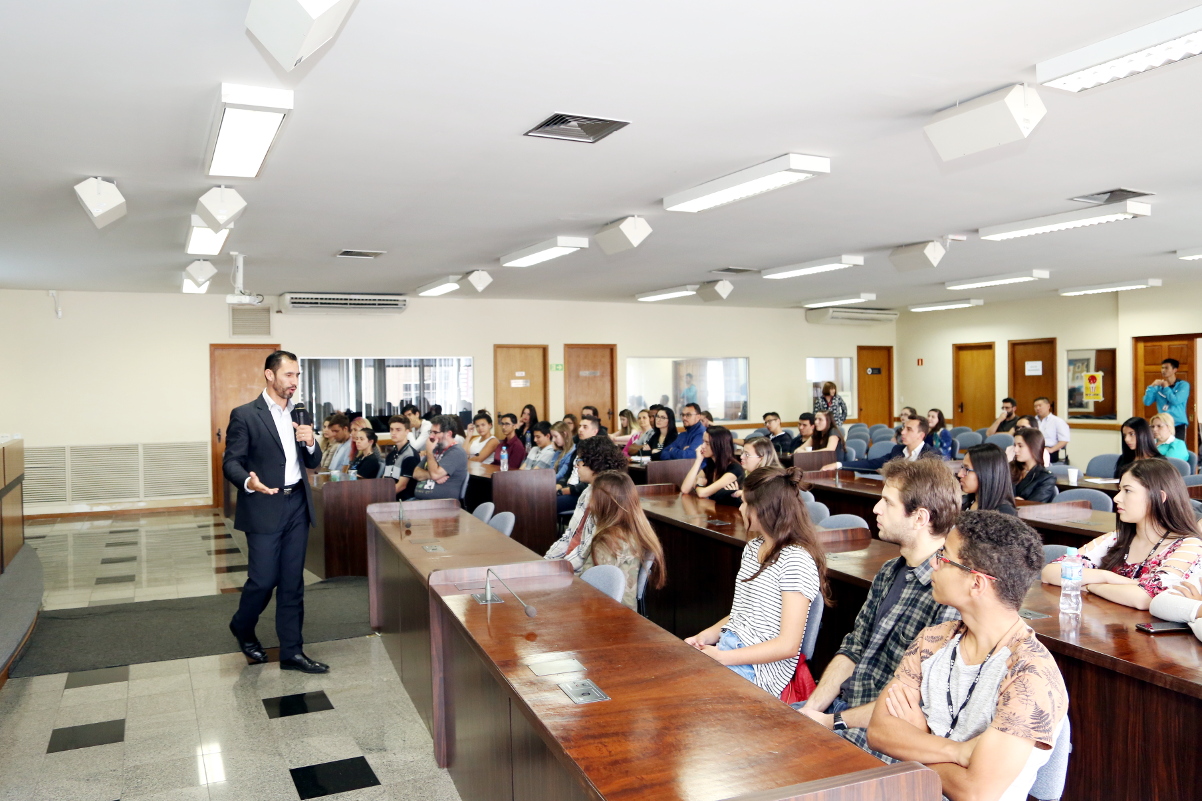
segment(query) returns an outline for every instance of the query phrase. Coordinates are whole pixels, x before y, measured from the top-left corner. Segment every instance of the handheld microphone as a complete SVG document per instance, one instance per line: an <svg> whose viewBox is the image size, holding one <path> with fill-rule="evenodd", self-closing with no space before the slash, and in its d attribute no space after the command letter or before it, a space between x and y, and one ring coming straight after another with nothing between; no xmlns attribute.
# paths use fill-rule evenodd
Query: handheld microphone
<svg viewBox="0 0 1202 801"><path fill-rule="evenodd" d="M306 408L303 401L295 404L291 414L292 420L299 425L306 426L311 426L313 422L312 415Z"/></svg>
<svg viewBox="0 0 1202 801"><path fill-rule="evenodd" d="M527 604L501 579L499 575L495 574L491 568L488 568L486 572L486 582L485 595L486 603L490 602L493 597L491 587L491 577L496 577L499 582L512 594L518 602L523 604L526 615L532 618L536 616L537 612L536 608Z"/></svg>

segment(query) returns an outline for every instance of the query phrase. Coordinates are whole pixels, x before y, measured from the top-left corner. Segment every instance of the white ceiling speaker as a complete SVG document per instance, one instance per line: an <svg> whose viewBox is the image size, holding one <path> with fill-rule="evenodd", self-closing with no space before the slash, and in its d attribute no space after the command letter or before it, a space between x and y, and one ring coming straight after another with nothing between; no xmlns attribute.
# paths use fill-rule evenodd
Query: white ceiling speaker
<svg viewBox="0 0 1202 801"><path fill-rule="evenodd" d="M948 161L1026 138L1046 114L1046 109L1035 89L1019 85L1014 85L982 96L937 113L923 129L943 161Z"/></svg>
<svg viewBox="0 0 1202 801"><path fill-rule="evenodd" d="M712 302L723 301L727 299L733 290L733 284L725 279L714 281L701 284L698 288L696 294L705 302Z"/></svg>
<svg viewBox="0 0 1202 801"><path fill-rule="evenodd" d="M285 70L290 71L332 39L341 27L354 4L354 0L251 0L245 23L246 27Z"/></svg>
<svg viewBox="0 0 1202 801"><path fill-rule="evenodd" d="M889 255L890 261L898 271L905 272L936 267L944 256L947 249L937 241L927 241L894 248Z"/></svg>
<svg viewBox="0 0 1202 801"><path fill-rule="evenodd" d="M205 287L217 271L208 260L195 260L185 268L186 277L192 281L198 287Z"/></svg>
<svg viewBox="0 0 1202 801"><path fill-rule="evenodd" d="M493 281L491 275L487 272L483 270L477 270L470 273L466 276L466 280L479 292L483 292Z"/></svg>
<svg viewBox="0 0 1202 801"><path fill-rule="evenodd" d="M125 199L114 183L97 177L89 178L74 186L77 197L98 230L127 215L127 207Z"/></svg>
<svg viewBox="0 0 1202 801"><path fill-rule="evenodd" d="M236 190L225 186L212 188L199 198L194 214L203 221L211 231L216 232L231 228L247 207L246 202Z"/></svg>
<svg viewBox="0 0 1202 801"><path fill-rule="evenodd" d="M636 216L631 216L610 223L604 226L592 238L606 255L611 255L638 247L652 232L652 228L643 218Z"/></svg>

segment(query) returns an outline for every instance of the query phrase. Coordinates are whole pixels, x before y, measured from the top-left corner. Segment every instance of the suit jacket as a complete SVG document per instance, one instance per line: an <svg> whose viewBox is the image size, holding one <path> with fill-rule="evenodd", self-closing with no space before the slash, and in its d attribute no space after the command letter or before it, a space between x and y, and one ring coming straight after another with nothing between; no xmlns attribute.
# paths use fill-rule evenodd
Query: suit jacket
<svg viewBox="0 0 1202 801"><path fill-rule="evenodd" d="M844 469L878 470L887 462L899 458L904 458L905 452L905 446L899 443L885 456L842 463ZM919 451L919 458L926 457L928 453L935 452L925 441Z"/></svg>
<svg viewBox="0 0 1202 801"><path fill-rule="evenodd" d="M265 400L261 396L249 403L235 408L231 413L223 462L223 475L238 488L235 528L246 533L271 533L280 526L285 502L284 494L247 493L243 488L250 472L254 472L267 487L284 488L286 461L282 443L275 422ZM322 455L316 447L311 455L302 443L296 441L297 455L302 469L319 467ZM303 478L301 491L305 494L311 525L315 518L309 483Z"/></svg>

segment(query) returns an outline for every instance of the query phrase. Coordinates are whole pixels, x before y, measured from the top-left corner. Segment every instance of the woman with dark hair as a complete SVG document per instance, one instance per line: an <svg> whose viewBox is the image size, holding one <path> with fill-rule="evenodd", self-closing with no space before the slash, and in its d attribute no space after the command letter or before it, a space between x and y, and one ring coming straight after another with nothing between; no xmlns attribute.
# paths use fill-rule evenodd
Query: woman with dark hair
<svg viewBox="0 0 1202 801"><path fill-rule="evenodd" d="M821 411L830 412L836 428L840 428L847 417L847 407L845 401L838 395L836 383L828 381L823 384L821 396L814 400L814 414Z"/></svg>
<svg viewBox="0 0 1202 801"><path fill-rule="evenodd" d="M522 439L528 453L535 445L533 438L533 432L535 427L539 422L538 414L535 406L531 404L526 404L522 409L519 419L519 425L514 434Z"/></svg>
<svg viewBox="0 0 1202 801"><path fill-rule="evenodd" d="M1132 417L1123 422L1121 429L1122 437L1122 447L1121 454L1114 471L1114 478L1121 478L1122 474L1136 461L1155 458L1163 458L1158 450L1149 425L1142 417Z"/></svg>
<svg viewBox="0 0 1202 801"><path fill-rule="evenodd" d="M569 426L572 436L573 445L579 443L578 432L578 418L573 414L569 413L564 415L561 422Z"/></svg>
<svg viewBox="0 0 1202 801"><path fill-rule="evenodd" d="M733 494L740 488L744 475L744 468L734 454L733 437L729 429L721 426L713 426L703 431L703 440L693 465L680 486L682 495L694 492L701 498L713 498L716 502L737 505L742 501Z"/></svg>
<svg viewBox="0 0 1202 801"><path fill-rule="evenodd" d="M1016 499L1044 503L1051 502L1057 494L1055 477L1042 462L1044 451L1044 437L1038 428L1017 428L1013 430L1014 442L1014 459L1010 463L1011 482L1014 486L1014 495Z"/></svg>
<svg viewBox="0 0 1202 801"><path fill-rule="evenodd" d="M778 698L794 677L811 601L827 594L825 558L799 492L805 483L801 469L759 468L746 477L742 510L747 532L758 535L746 544L742 556L730 615L695 636L686 638L686 642Z"/></svg>
<svg viewBox="0 0 1202 801"><path fill-rule="evenodd" d="M963 503L963 510L991 510L1014 516L1018 514L1009 468L1003 451L994 444L983 444L969 448L957 475L965 496Z"/></svg>
<svg viewBox="0 0 1202 801"><path fill-rule="evenodd" d="M928 411L927 418L929 429L926 439L927 445L939 452L944 460L949 460L953 458L952 450L955 442L946 426L946 420L943 412L939 409L933 408Z"/></svg>
<svg viewBox="0 0 1202 801"><path fill-rule="evenodd" d="M379 477L383 470L383 461L377 443L377 435L371 427L367 426L355 431L352 438L353 442L352 458L349 464L348 470L355 471L359 478L372 479Z"/></svg>
<svg viewBox="0 0 1202 801"><path fill-rule="evenodd" d="M596 565L607 564L618 566L627 578L622 603L632 609L637 609L638 578L643 560L648 557L654 557L649 584L657 589L663 587L666 577L663 549L642 508L636 486L626 472L608 471L597 475L592 479L588 513L596 523L590 543L581 543L577 550L583 552L583 559L577 575Z"/></svg>
<svg viewBox="0 0 1202 801"><path fill-rule="evenodd" d="M831 451L835 452L834 461L845 461L845 451L843 445L843 439L838 428L835 424L831 412L819 411L814 413L814 429L808 441L808 447L803 445L804 450L817 451Z"/></svg>
<svg viewBox="0 0 1202 801"><path fill-rule="evenodd" d="M1181 583L1197 570L1202 551L1202 543L1184 482L1177 470L1166 459L1143 459L1132 462L1120 480L1119 491L1114 500L1119 522L1115 532L1096 538L1081 549L1078 555L1085 561L1082 582L1092 594L1137 609L1148 609L1153 598ZM1043 568L1042 581L1060 585L1059 559Z"/></svg>
<svg viewBox="0 0 1202 801"><path fill-rule="evenodd" d="M663 406L656 410L653 420L653 432L642 447L640 453L650 455L653 460L657 460L662 449L673 443L678 434L676 426L674 411L669 407Z"/></svg>
<svg viewBox="0 0 1202 801"><path fill-rule="evenodd" d="M493 419L486 411L479 411L473 419L473 427L476 431L467 442L466 449L469 455L469 461L478 462L484 464L493 464L495 460L495 451L500 442L493 433Z"/></svg>

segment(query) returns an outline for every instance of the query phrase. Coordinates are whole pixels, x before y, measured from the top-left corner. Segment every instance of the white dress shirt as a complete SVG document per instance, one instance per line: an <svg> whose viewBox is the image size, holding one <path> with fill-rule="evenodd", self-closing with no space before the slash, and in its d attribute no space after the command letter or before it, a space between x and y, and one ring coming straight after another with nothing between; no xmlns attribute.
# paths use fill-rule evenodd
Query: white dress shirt
<svg viewBox="0 0 1202 801"><path fill-rule="evenodd" d="M1068 424L1062 419L1053 414L1049 413L1046 418L1036 418L1037 425L1044 437L1046 445L1050 447L1059 442L1070 442L1070 432Z"/></svg>
<svg viewBox="0 0 1202 801"><path fill-rule="evenodd" d="M920 443L912 451L903 447L903 458L907 461L917 461L923 449L925 443Z"/></svg>
<svg viewBox="0 0 1202 801"><path fill-rule="evenodd" d="M274 420L286 460L285 469L285 486L295 485L303 479L304 473L295 446L297 441L291 413L296 404L289 399L286 407L281 407L273 401L265 389L262 395ZM249 476L244 484L244 489L249 493L254 491L249 489ZM316 448L316 444L307 446L308 453L313 453Z"/></svg>
<svg viewBox="0 0 1202 801"><path fill-rule="evenodd" d="M432 426L431 422L427 420L423 420L420 425L418 430L410 430L409 437L410 442L419 453L425 450L426 443Z"/></svg>

